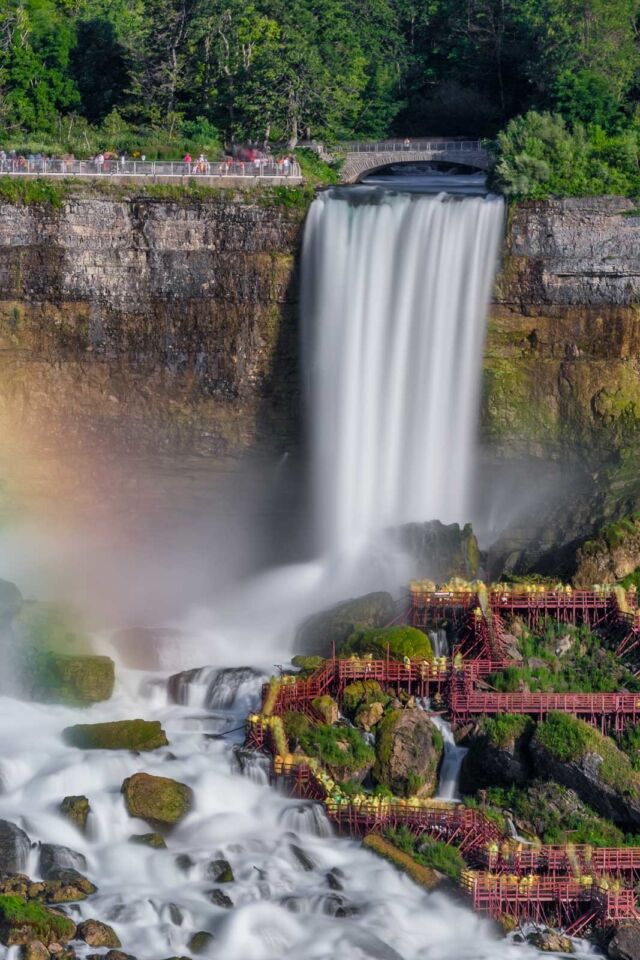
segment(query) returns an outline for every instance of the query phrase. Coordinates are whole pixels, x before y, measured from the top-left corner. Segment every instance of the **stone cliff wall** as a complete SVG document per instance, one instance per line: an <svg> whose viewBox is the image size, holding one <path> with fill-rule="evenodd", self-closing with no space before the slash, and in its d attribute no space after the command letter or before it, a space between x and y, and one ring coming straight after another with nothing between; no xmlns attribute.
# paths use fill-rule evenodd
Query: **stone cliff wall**
<svg viewBox="0 0 640 960"><path fill-rule="evenodd" d="M279 201L275 195L212 195L211 199L162 200L144 196L69 195L61 205L0 203L0 420L4 437L21 429L71 448L103 443L138 452L186 450L217 453L236 452L274 435L287 439L292 433L297 405L296 260L305 210Z"/></svg>

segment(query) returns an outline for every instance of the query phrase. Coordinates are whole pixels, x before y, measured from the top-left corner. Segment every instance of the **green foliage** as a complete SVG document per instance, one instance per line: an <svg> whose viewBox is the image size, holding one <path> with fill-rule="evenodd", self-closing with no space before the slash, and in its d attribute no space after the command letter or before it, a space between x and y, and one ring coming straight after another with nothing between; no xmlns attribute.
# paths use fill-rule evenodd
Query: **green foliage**
<svg viewBox="0 0 640 960"><path fill-rule="evenodd" d="M361 655L370 653L378 659L385 659L388 653L391 659L401 660L405 657L420 660L424 659L429 661L433 659L433 650L428 636L417 628L406 626L394 626L378 629L374 628L355 631L346 641L339 652L342 657L351 654Z"/></svg>
<svg viewBox="0 0 640 960"><path fill-rule="evenodd" d="M301 745L304 752L310 756L316 757L325 765L344 774L366 768L372 764L375 756L373 749L366 743L358 731L350 727L335 727L323 724L309 728L301 737Z"/></svg>
<svg viewBox="0 0 640 960"><path fill-rule="evenodd" d="M298 744L302 738L308 731L311 725L309 718L304 714L294 711L286 711L282 718L285 733L288 740L293 744Z"/></svg>
<svg viewBox="0 0 640 960"><path fill-rule="evenodd" d="M0 927L6 927L27 925L34 931L34 939L38 939L47 943L57 940L65 942L72 936L75 928L73 922L65 916L48 909L38 902L26 900L18 895L0 895Z"/></svg>
<svg viewBox="0 0 640 960"><path fill-rule="evenodd" d="M35 204L45 204L55 208L60 208L68 194L66 183L58 181L54 181L43 178L18 178L0 176L0 199L12 204L28 205Z"/></svg>
<svg viewBox="0 0 640 960"><path fill-rule="evenodd" d="M593 744L593 730L583 721L569 714L557 713L552 713L545 722L538 725L536 732L536 740L556 759L563 762L567 762L580 760L590 749Z"/></svg>
<svg viewBox="0 0 640 960"><path fill-rule="evenodd" d="M531 732L533 725L529 717L507 714L494 717L486 717L481 719L480 731L486 736L490 743L497 747L505 747L517 740L525 734Z"/></svg>
<svg viewBox="0 0 640 960"><path fill-rule="evenodd" d="M586 196L604 194L635 196L640 192L640 126L634 122L619 133L608 134L600 127L593 125L586 128L577 123L570 129L561 115L533 111L512 120L498 136L495 172L495 183L506 195L518 199L544 199L554 196Z"/></svg>
<svg viewBox="0 0 640 960"><path fill-rule="evenodd" d="M314 671L324 663L324 658L319 656L313 656L297 655L292 658L292 665L297 668L308 673Z"/></svg>
<svg viewBox="0 0 640 960"><path fill-rule="evenodd" d="M302 148L295 151L295 155L300 167L302 173L307 183L319 185L335 184L340 182L340 176L338 167L323 160L312 150Z"/></svg>
<svg viewBox="0 0 640 960"><path fill-rule="evenodd" d="M79 724L63 729L63 738L67 744L82 749L123 749L141 751L154 750L169 743L159 721L148 721L140 719L130 720L89 724Z"/></svg>

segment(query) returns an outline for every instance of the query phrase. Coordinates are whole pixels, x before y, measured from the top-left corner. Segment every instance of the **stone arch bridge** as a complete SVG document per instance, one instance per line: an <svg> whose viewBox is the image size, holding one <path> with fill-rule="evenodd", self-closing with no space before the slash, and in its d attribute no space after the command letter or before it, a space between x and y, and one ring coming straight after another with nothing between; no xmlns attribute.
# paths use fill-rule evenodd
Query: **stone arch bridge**
<svg viewBox="0 0 640 960"><path fill-rule="evenodd" d="M490 159L488 151L479 140L456 140L426 139L419 140L364 142L344 144L336 151L343 159L341 178L344 183L356 183L366 175L391 164L433 161L464 165L469 167L486 171L489 167Z"/></svg>

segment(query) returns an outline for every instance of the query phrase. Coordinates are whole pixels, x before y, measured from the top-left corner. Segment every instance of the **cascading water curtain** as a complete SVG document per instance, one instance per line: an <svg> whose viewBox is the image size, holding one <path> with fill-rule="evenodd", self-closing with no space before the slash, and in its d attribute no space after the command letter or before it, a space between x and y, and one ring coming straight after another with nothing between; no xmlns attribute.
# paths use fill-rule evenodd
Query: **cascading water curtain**
<svg viewBox="0 0 640 960"><path fill-rule="evenodd" d="M321 553L346 556L361 552L381 529L412 521L466 519L478 411L479 389L487 310L502 232L504 203L498 198L451 198L342 189L326 191L313 202L307 222L303 254L304 365L311 423L315 520Z"/></svg>

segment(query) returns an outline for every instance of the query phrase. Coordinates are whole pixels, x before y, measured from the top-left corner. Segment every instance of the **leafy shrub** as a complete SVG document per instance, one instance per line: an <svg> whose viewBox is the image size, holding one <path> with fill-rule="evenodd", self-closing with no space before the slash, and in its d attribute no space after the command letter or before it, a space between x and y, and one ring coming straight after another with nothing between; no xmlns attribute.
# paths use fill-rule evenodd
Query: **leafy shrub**
<svg viewBox="0 0 640 960"><path fill-rule="evenodd" d="M410 855L417 864L439 871L452 880L457 882L466 866L463 856L457 848L426 837L415 838L405 825L395 829L388 829L384 831L384 836L400 850L405 854Z"/></svg>
<svg viewBox="0 0 640 960"><path fill-rule="evenodd" d="M295 744L299 743L304 735L307 733L311 725L309 718L305 714L294 711L288 711L283 714L282 719L286 736L289 741Z"/></svg>
<svg viewBox="0 0 640 960"><path fill-rule="evenodd" d="M505 747L533 729L533 723L529 717L509 714L504 714L499 716L483 718L480 725L480 730L487 738L492 745L500 748Z"/></svg>
<svg viewBox="0 0 640 960"><path fill-rule="evenodd" d="M352 654L360 655L370 653L380 659L386 658L388 649L390 659L401 660L405 657L412 659L429 661L433 659L433 651L429 637L424 633L416 628L407 626L395 626L383 628L358 630L351 634L345 642L340 651L341 656Z"/></svg>
<svg viewBox="0 0 640 960"><path fill-rule="evenodd" d="M536 732L536 740L556 759L563 762L569 762L581 759L593 745L593 731L588 724L572 715L554 712L550 714L546 721L538 725Z"/></svg>

